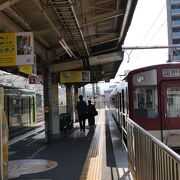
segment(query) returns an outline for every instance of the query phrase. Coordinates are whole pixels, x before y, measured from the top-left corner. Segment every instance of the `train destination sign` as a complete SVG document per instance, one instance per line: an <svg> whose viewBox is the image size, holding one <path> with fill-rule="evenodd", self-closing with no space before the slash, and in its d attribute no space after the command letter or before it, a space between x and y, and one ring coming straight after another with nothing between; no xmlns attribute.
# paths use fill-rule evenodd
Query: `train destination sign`
<svg viewBox="0 0 180 180"><path fill-rule="evenodd" d="M163 77L180 77L180 69L163 69Z"/></svg>
<svg viewBox="0 0 180 180"><path fill-rule="evenodd" d="M16 33L0 33L0 67L12 66L23 65L33 65L34 63L34 51L33 36L32 32L20 32Z"/></svg>
<svg viewBox="0 0 180 180"><path fill-rule="evenodd" d="M67 83L82 82L90 82L90 71L67 71L65 72L61 72L60 75L60 82L63 83Z"/></svg>

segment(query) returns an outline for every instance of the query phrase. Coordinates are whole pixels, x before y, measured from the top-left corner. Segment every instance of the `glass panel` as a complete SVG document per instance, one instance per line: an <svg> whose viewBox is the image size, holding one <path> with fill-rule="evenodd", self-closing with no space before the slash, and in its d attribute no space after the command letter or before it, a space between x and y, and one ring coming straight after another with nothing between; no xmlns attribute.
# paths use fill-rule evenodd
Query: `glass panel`
<svg viewBox="0 0 180 180"><path fill-rule="evenodd" d="M176 45L180 44L180 40L178 39L174 40L173 39L173 44L177 44Z"/></svg>
<svg viewBox="0 0 180 180"><path fill-rule="evenodd" d="M171 0L171 2L180 2L180 0Z"/></svg>
<svg viewBox="0 0 180 180"><path fill-rule="evenodd" d="M180 87L170 87L168 88L167 89L167 106L166 104L167 108L167 116L170 117L180 117Z"/></svg>
<svg viewBox="0 0 180 180"><path fill-rule="evenodd" d="M135 87L134 92L134 104L135 116L138 117L142 117L153 118L157 117L158 112L157 107L157 90L156 86L143 86L141 87Z"/></svg>
<svg viewBox="0 0 180 180"><path fill-rule="evenodd" d="M180 18L178 17L172 17L172 25L179 25L180 23Z"/></svg>
<svg viewBox="0 0 180 180"><path fill-rule="evenodd" d="M180 6L178 4L177 6L173 6L171 10L172 13L179 13L180 11Z"/></svg>
<svg viewBox="0 0 180 180"><path fill-rule="evenodd" d="M174 56L173 59L176 60L180 61L180 56Z"/></svg>
<svg viewBox="0 0 180 180"><path fill-rule="evenodd" d="M14 106L14 111L16 115L20 115L21 113L21 99L15 99L13 100Z"/></svg>
<svg viewBox="0 0 180 180"><path fill-rule="evenodd" d="M174 38L177 37L175 38L180 37L180 32L178 31L174 32L173 33L173 38Z"/></svg>

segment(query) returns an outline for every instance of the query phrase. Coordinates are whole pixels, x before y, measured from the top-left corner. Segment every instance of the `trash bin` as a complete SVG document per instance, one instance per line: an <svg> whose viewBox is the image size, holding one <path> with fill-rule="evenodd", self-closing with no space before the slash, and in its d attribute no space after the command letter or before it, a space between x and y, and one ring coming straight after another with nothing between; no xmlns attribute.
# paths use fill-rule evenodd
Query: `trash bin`
<svg viewBox="0 0 180 180"><path fill-rule="evenodd" d="M64 128L68 126L69 128L71 125L71 114L69 113L61 113L59 116L60 125L60 129L61 131L65 129Z"/></svg>

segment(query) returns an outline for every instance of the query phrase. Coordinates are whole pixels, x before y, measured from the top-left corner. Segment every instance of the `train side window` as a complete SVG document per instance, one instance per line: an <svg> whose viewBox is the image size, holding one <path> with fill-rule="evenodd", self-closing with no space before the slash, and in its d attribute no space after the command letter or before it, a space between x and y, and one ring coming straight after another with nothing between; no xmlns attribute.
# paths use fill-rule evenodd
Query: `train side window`
<svg viewBox="0 0 180 180"><path fill-rule="evenodd" d="M168 88L167 89L167 113L168 117L180 117L180 88L178 87L170 87Z"/></svg>
<svg viewBox="0 0 180 180"><path fill-rule="evenodd" d="M134 112L136 117L156 118L158 113L157 107L157 90L156 86L139 86L134 88Z"/></svg>
<svg viewBox="0 0 180 180"><path fill-rule="evenodd" d="M28 97L24 96L21 100L21 110L22 112L20 113L24 114L29 113L29 97L27 96Z"/></svg>
<svg viewBox="0 0 180 180"><path fill-rule="evenodd" d="M14 107L14 111L16 115L22 114L21 113L21 99L14 99L13 101Z"/></svg>

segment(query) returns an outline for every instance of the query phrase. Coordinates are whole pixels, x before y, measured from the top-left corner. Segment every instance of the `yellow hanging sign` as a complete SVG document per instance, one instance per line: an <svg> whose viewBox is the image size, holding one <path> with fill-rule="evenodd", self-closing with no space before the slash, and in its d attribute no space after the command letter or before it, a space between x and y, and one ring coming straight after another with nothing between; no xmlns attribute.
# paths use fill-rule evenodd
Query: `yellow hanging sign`
<svg viewBox="0 0 180 180"><path fill-rule="evenodd" d="M90 82L90 71L67 71L65 72L61 72L60 75L60 82L62 83L66 83L81 82Z"/></svg>
<svg viewBox="0 0 180 180"><path fill-rule="evenodd" d="M24 74L32 75L33 73L32 65L29 65L25 66L19 66L19 72L26 73Z"/></svg>
<svg viewBox="0 0 180 180"><path fill-rule="evenodd" d="M16 64L16 44L15 33L0 33L0 66L15 66Z"/></svg>
<svg viewBox="0 0 180 180"><path fill-rule="evenodd" d="M16 33L0 33L0 67L12 66L21 65L33 65L34 63L34 49L33 36L32 32L20 32Z"/></svg>

